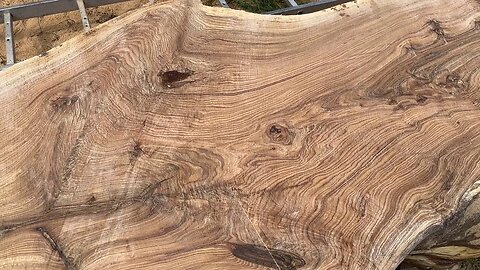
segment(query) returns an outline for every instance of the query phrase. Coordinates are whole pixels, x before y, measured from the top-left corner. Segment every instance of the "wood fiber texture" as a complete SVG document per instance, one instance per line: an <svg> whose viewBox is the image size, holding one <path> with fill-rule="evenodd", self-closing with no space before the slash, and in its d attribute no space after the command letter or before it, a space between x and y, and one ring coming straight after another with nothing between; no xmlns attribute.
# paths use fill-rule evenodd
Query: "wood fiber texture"
<svg viewBox="0 0 480 270"><path fill-rule="evenodd" d="M454 219L480 191L480 2L476 0L405 0L359 1L347 4L341 13L332 10L299 16L269 16L204 6L196 0L183 0L146 7L105 24L44 54L0 72L0 269L394 269L416 245Z"/></svg>

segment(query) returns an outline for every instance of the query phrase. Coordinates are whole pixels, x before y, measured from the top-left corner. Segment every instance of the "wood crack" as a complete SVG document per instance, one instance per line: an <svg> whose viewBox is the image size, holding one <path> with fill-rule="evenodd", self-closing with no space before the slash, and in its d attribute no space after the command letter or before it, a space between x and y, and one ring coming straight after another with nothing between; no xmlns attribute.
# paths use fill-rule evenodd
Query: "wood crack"
<svg viewBox="0 0 480 270"><path fill-rule="evenodd" d="M66 256L65 252L59 244L46 229L42 227L35 228L47 241L50 245L53 251L57 253L67 269L70 270L76 270L76 268L71 258Z"/></svg>

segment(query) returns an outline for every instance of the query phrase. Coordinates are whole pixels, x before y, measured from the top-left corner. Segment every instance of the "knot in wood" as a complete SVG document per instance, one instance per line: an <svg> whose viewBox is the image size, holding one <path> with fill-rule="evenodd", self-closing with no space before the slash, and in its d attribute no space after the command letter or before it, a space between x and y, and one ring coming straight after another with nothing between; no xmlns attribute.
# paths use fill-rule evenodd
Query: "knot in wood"
<svg viewBox="0 0 480 270"><path fill-rule="evenodd" d="M282 126L278 124L272 124L267 130L267 136L274 142L286 145L291 145L295 136L294 132L290 131L287 127Z"/></svg>

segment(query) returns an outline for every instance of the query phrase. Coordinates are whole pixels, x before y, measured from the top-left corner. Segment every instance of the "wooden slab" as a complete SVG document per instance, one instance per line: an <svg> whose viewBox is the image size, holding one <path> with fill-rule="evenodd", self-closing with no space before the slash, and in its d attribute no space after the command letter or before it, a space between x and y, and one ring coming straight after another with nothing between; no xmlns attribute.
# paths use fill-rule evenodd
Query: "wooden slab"
<svg viewBox="0 0 480 270"><path fill-rule="evenodd" d="M476 0L445 1L388 0L352 2L338 9L308 15L284 17L249 14L245 12L202 6L198 0L179 0L145 8L113 20L42 55L0 72L0 241L0 269L53 269L59 266L74 269L394 269L415 246L460 213L480 190L480 2Z"/></svg>

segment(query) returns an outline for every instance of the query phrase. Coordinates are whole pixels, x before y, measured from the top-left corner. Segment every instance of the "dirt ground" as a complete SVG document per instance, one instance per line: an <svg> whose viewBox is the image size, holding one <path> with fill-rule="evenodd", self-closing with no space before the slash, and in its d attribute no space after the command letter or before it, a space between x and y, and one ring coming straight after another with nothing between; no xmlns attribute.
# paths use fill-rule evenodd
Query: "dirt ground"
<svg viewBox="0 0 480 270"><path fill-rule="evenodd" d="M74 11L70 12L48 16L41 18L34 18L22 21L16 21L14 24L14 36L17 61L21 61L42 53L62 43L83 31L79 11ZM125 2L111 5L88 9L88 13L90 22L93 27L108 20L118 16L128 11L149 3L149 0L133 0ZM4 35L3 26L1 24L0 35L2 41L0 44L0 65L6 64L6 59L5 48L3 40ZM23 3L34 2L33 0L0 0L0 7L10 6Z"/></svg>

